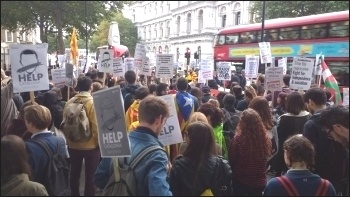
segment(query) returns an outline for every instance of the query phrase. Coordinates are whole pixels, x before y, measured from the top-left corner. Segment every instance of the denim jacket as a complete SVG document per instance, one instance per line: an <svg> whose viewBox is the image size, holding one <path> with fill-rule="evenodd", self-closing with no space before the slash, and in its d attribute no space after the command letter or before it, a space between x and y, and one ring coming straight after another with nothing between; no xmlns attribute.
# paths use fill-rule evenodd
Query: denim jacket
<svg viewBox="0 0 350 197"><path fill-rule="evenodd" d="M167 172L166 168L168 160L166 153L162 151L158 150L149 154L138 164L134 170L137 182L137 196L172 196L169 185L167 181ZM146 133L142 133L135 130L129 134L129 138L131 146L131 160L139 153L143 150L150 146L154 145L158 145L163 147L163 144L156 138ZM94 178L94 182L96 186L103 189L107 184L109 179L113 172L113 168L111 164L111 158L103 158L98 167L95 173Z"/></svg>

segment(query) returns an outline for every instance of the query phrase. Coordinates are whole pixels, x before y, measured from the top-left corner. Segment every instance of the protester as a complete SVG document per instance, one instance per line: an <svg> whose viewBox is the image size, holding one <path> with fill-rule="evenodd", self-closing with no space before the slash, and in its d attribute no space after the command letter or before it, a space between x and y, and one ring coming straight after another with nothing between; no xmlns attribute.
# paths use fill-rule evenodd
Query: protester
<svg viewBox="0 0 350 197"><path fill-rule="evenodd" d="M77 85L77 79L73 78L73 86L71 87L66 86L66 85L62 88L61 89L62 97L62 101L68 102L67 101L72 98L78 93L75 89ZM69 98L68 95L68 87L69 89Z"/></svg>
<svg viewBox="0 0 350 197"><path fill-rule="evenodd" d="M126 85L122 90L122 94L124 101L124 108L125 112L127 111L133 102L134 100L133 96L134 97L136 89L140 87L140 85L136 84L136 74L134 71L130 71L130 70L126 72L124 76L127 84Z"/></svg>
<svg viewBox="0 0 350 197"><path fill-rule="evenodd" d="M8 135L1 138L1 195L4 196L49 196L45 188L42 184L32 181L32 177L31 168L27 161L28 157L24 141L20 137L13 135Z"/></svg>
<svg viewBox="0 0 350 197"><path fill-rule="evenodd" d="M156 96L157 84L150 84L148 85L149 91L149 93L155 96Z"/></svg>
<svg viewBox="0 0 350 197"><path fill-rule="evenodd" d="M237 128L236 134L231 142L229 152L229 160L233 173L233 180L234 196L261 196L266 183L266 171L267 161L271 154L271 140L268 136L268 132L265 127L261 118L255 110L251 109L248 109L242 112L242 116Z"/></svg>
<svg viewBox="0 0 350 197"><path fill-rule="evenodd" d="M155 145L163 147L162 143L158 139L159 136L169 115L169 108L163 99L149 95L140 102L139 111L139 116L140 126L134 131L129 134L131 149L131 156L129 162L135 158L140 152L150 146L154 146ZM169 189L169 185L167 181L167 173L168 159L166 153L160 150L157 150L147 155L135 168L134 171L135 177L138 182L136 189L136 196L171 196L172 194ZM105 188L108 182L110 176L112 176L114 172L111 158L103 158L95 174L94 179L95 184L100 188Z"/></svg>
<svg viewBox="0 0 350 197"><path fill-rule="evenodd" d="M196 97L199 103L199 107L202 103L202 98L203 94L200 88L196 87L192 87L189 93L195 97Z"/></svg>
<svg viewBox="0 0 350 197"><path fill-rule="evenodd" d="M224 136L226 143L227 146L229 146L230 142L234 136L236 131L237 126L239 122L241 115L241 111L236 110L234 106L235 100L236 102L236 98L235 96L231 94L227 94L224 98L223 100L224 104L224 107L220 109L222 110L224 114L223 123L223 128Z"/></svg>
<svg viewBox="0 0 350 197"><path fill-rule="evenodd" d="M157 85L156 92L156 96L160 96L167 95L169 90L168 87L168 85L164 83L160 83Z"/></svg>
<svg viewBox="0 0 350 197"><path fill-rule="evenodd" d="M220 104L218 100L216 99L210 99L207 103L211 104L217 108L220 108Z"/></svg>
<svg viewBox="0 0 350 197"><path fill-rule="evenodd" d="M52 121L48 128L51 131L56 131L56 129L59 129L63 119L63 109L59 104L58 97L56 92L51 90L43 94L43 101L42 105L46 107L50 110L52 119ZM55 127L55 129L52 128Z"/></svg>
<svg viewBox="0 0 350 197"><path fill-rule="evenodd" d="M201 103L204 103L202 104L206 103L211 99L216 98L212 96L211 97L210 91L211 91L209 86L203 86L201 90L202 90L203 94L202 98Z"/></svg>
<svg viewBox="0 0 350 197"><path fill-rule="evenodd" d="M248 106L250 102L253 98L257 96L256 91L252 86L248 86L246 90L244 92L244 100L239 101L237 105L236 109L240 111L243 111L248 108Z"/></svg>
<svg viewBox="0 0 350 197"><path fill-rule="evenodd" d="M322 179L321 177L316 174L314 174L309 170L312 166L314 161L315 155L315 151L313 146L310 141L306 138L299 134L291 137L286 140L283 147L284 153L284 158L285 162L289 169L285 175L281 177L271 179L266 186L264 192L264 196L336 196L335 190L332 184L327 180ZM285 188L284 184L288 184L289 189ZM324 187L323 182L324 181L326 185ZM323 190L323 193L319 192Z"/></svg>
<svg viewBox="0 0 350 197"><path fill-rule="evenodd" d="M56 92L58 101L60 106L61 106L63 109L66 103L66 101L63 101L61 89L57 87L53 87L51 90Z"/></svg>
<svg viewBox="0 0 350 197"><path fill-rule="evenodd" d="M101 83L97 82L93 82L92 85L92 93L102 89L103 88Z"/></svg>
<svg viewBox="0 0 350 197"><path fill-rule="evenodd" d="M224 107L223 100L225 96L225 95L229 94L227 92L221 91L216 95L217 100L219 103L219 108L223 108Z"/></svg>
<svg viewBox="0 0 350 197"><path fill-rule="evenodd" d="M278 95L277 101L277 105L274 109L275 118L277 119L282 115L286 113L286 104L285 106L287 96L289 95L283 92L280 92Z"/></svg>
<svg viewBox="0 0 350 197"><path fill-rule="evenodd" d="M232 91L231 95L232 94L235 96L236 100L234 104L234 107L237 108L238 103L243 100L244 100L244 95L242 94L242 90L241 86L237 85L236 85L232 87Z"/></svg>
<svg viewBox="0 0 350 197"><path fill-rule="evenodd" d="M18 114L18 111L14 102L12 98L13 98L14 95L13 90L13 86L12 79L8 80L8 81L6 86L1 88L1 136L2 138L5 134L7 126L12 120L17 118Z"/></svg>
<svg viewBox="0 0 350 197"><path fill-rule="evenodd" d="M215 138L211 127L208 123L202 122L196 122L190 124L185 135L185 140L188 144L182 155L184 156L180 156L175 159L171 170L169 179L170 189L175 196L200 196L206 189L210 189L215 196L232 196L232 179L231 181L232 172L228 162L217 157L215 143ZM223 192L222 188L227 188Z"/></svg>
<svg viewBox="0 0 350 197"><path fill-rule="evenodd" d="M129 132L135 130L136 128L139 124L138 111L139 105L142 99L146 98L149 94L149 92L148 88L144 87L139 87L135 92L135 100L131 106L130 106L125 115L126 129L127 127Z"/></svg>

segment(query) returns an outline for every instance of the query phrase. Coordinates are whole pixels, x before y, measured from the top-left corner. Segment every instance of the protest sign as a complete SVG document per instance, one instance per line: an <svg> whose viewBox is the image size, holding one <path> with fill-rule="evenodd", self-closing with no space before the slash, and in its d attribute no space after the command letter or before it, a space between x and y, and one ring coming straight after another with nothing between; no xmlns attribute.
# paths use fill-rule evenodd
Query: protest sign
<svg viewBox="0 0 350 197"><path fill-rule="evenodd" d="M10 46L10 57L12 73L13 89L14 93L21 92L48 90L49 88L48 65L47 52L48 46L47 44L33 45L26 45L14 44Z"/></svg>
<svg viewBox="0 0 350 197"><path fill-rule="evenodd" d="M315 60L310 58L306 58L296 57L293 62L290 83L290 88L293 89L299 90L299 89L303 90L307 90L310 88L311 84L313 70L314 66L314 62Z"/></svg>
<svg viewBox="0 0 350 197"><path fill-rule="evenodd" d="M134 58L125 58L124 61L125 68L125 72L130 70L135 71L134 60Z"/></svg>
<svg viewBox="0 0 350 197"><path fill-rule="evenodd" d="M345 106L349 106L349 88L343 88L343 105Z"/></svg>
<svg viewBox="0 0 350 197"><path fill-rule="evenodd" d="M213 66L212 62L209 60L202 60L200 63L200 68L203 79L204 80L209 80L213 79L213 70L214 70L212 66Z"/></svg>
<svg viewBox="0 0 350 197"><path fill-rule="evenodd" d="M217 68L217 72L218 80L231 80L231 63L229 62L218 62Z"/></svg>
<svg viewBox="0 0 350 197"><path fill-rule="evenodd" d="M140 72L141 75L150 76L151 76L151 71L152 71L149 64L149 58L147 57L145 57L142 62L143 62Z"/></svg>
<svg viewBox="0 0 350 197"><path fill-rule="evenodd" d="M322 75L322 59L324 59L324 55L318 54L316 56L314 71L314 75Z"/></svg>
<svg viewBox="0 0 350 197"><path fill-rule="evenodd" d="M125 67L123 61L121 57L118 57L113 59L113 77L124 77L125 71Z"/></svg>
<svg viewBox="0 0 350 197"><path fill-rule="evenodd" d="M262 64L271 63L272 61L271 51L270 42L260 42L259 44L260 54L261 62Z"/></svg>
<svg viewBox="0 0 350 197"><path fill-rule="evenodd" d="M156 61L156 77L159 78L166 78L171 79L173 76L173 66L174 62L173 59L173 55L171 54L157 54Z"/></svg>
<svg viewBox="0 0 350 197"><path fill-rule="evenodd" d="M51 72L52 80L54 83L55 87L59 87L60 88L64 87L66 79L66 70L65 68L62 68L58 69L51 69Z"/></svg>
<svg viewBox="0 0 350 197"><path fill-rule="evenodd" d="M139 69L143 66L142 63L143 60L146 56L147 51L145 45L137 43L136 45L134 57L135 63L135 67Z"/></svg>
<svg viewBox="0 0 350 197"><path fill-rule="evenodd" d="M283 74L286 74L287 72L287 58L282 58L278 60L278 67L282 67L283 69Z"/></svg>
<svg viewBox="0 0 350 197"><path fill-rule="evenodd" d="M74 70L74 65L69 63L66 63L65 69L66 79L65 85L71 87L73 86Z"/></svg>
<svg viewBox="0 0 350 197"><path fill-rule="evenodd" d="M61 68L62 68L64 63L65 63L65 59L64 55L57 55L58 63Z"/></svg>
<svg viewBox="0 0 350 197"><path fill-rule="evenodd" d="M246 78L256 78L258 75L259 60L259 56L247 55L245 59L245 74Z"/></svg>
<svg viewBox="0 0 350 197"><path fill-rule="evenodd" d="M203 74L201 73L204 71L200 70L198 72L198 83L206 83L206 79L203 78Z"/></svg>
<svg viewBox="0 0 350 197"><path fill-rule="evenodd" d="M122 98L121 95L121 90L119 86L105 89L95 92L92 94L98 127L98 137L99 145L101 153L101 157L115 157L130 156L131 153L129 143L125 121L125 116Z"/></svg>
<svg viewBox="0 0 350 197"><path fill-rule="evenodd" d="M158 97L162 99L168 104L169 108L169 117L164 125L164 127L159 136L158 139L166 146L174 144L180 143L183 141L178 119L175 105L173 95L166 95Z"/></svg>
<svg viewBox="0 0 350 197"><path fill-rule="evenodd" d="M265 88L266 90L275 91L282 91L283 81L283 68L281 67L267 67L265 71Z"/></svg>
<svg viewBox="0 0 350 197"><path fill-rule="evenodd" d="M101 54L99 59L101 60L100 66L99 68L99 72L112 72L113 70L113 57L114 53L113 50L107 49L101 49Z"/></svg>

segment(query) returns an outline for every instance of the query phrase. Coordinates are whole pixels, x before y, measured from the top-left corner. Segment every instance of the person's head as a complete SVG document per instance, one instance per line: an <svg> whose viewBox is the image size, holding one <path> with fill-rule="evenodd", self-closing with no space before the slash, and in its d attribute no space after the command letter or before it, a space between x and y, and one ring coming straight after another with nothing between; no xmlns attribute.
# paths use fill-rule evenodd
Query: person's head
<svg viewBox="0 0 350 197"><path fill-rule="evenodd" d="M102 89L102 84L98 82L93 82L92 85L92 92L95 92Z"/></svg>
<svg viewBox="0 0 350 197"><path fill-rule="evenodd" d="M267 100L263 97L257 96L259 97L256 97L250 102L248 107L256 111L260 116L266 129L269 130L271 130L273 126L273 121L271 111Z"/></svg>
<svg viewBox="0 0 350 197"><path fill-rule="evenodd" d="M135 99L137 100L141 100L143 99L149 95L149 89L146 87L140 87L136 89L135 92Z"/></svg>
<svg viewBox="0 0 350 197"><path fill-rule="evenodd" d="M98 77L98 72L96 70L92 70L90 73L90 77L92 80L96 80Z"/></svg>
<svg viewBox="0 0 350 197"><path fill-rule="evenodd" d="M126 72L125 73L124 77L127 83L130 84L134 84L136 81L136 73L134 71L130 70Z"/></svg>
<svg viewBox="0 0 350 197"><path fill-rule="evenodd" d="M57 104L58 102L58 97L56 92L51 90L46 92L43 95L42 101L42 105L48 108L51 108L52 106Z"/></svg>
<svg viewBox="0 0 350 197"><path fill-rule="evenodd" d="M233 87L237 85L240 86L239 83L234 81L234 82L231 83L230 88L230 93L233 94L234 94L233 89Z"/></svg>
<svg viewBox="0 0 350 197"><path fill-rule="evenodd" d="M164 125L166 121L169 116L169 108L167 104L163 99L156 97L152 95L150 95L145 98L141 100L138 111L140 126L148 127L149 128L158 136L164 127Z"/></svg>
<svg viewBox="0 0 350 197"><path fill-rule="evenodd" d="M55 91L57 95L57 98L59 101L62 100L62 94L61 89L57 87L53 87L51 90L51 91Z"/></svg>
<svg viewBox="0 0 350 197"><path fill-rule="evenodd" d="M24 121L24 111L25 107L33 105L37 105L39 104L34 101L29 100L27 101L20 107L18 117L19 119L23 119Z"/></svg>
<svg viewBox="0 0 350 197"><path fill-rule="evenodd" d="M97 75L98 80L99 79L103 79L104 75L104 72L98 72Z"/></svg>
<svg viewBox="0 0 350 197"><path fill-rule="evenodd" d="M288 74L284 74L286 75L283 75L283 82L285 86L289 87L290 83L290 78L292 77Z"/></svg>
<svg viewBox="0 0 350 197"><path fill-rule="evenodd" d="M320 88L312 88L308 90L307 91L304 95L304 103L306 103L307 108L310 113L313 114L317 111L326 107L327 100L326 91Z"/></svg>
<svg viewBox="0 0 350 197"><path fill-rule="evenodd" d="M214 106L218 108L220 108L220 104L218 100L216 99L210 99L209 98L208 103L213 105Z"/></svg>
<svg viewBox="0 0 350 197"><path fill-rule="evenodd" d="M301 111L303 111L305 106L304 103L302 95L297 92L293 92L289 94L286 99L286 107L285 109L287 113L290 113L294 115L298 115Z"/></svg>
<svg viewBox="0 0 350 197"><path fill-rule="evenodd" d="M209 86L203 86L201 89L201 90L203 93L204 94L209 94L210 92L211 91Z"/></svg>
<svg viewBox="0 0 350 197"><path fill-rule="evenodd" d="M240 85L236 85L232 87L232 95L233 93L236 97L242 95L242 87Z"/></svg>
<svg viewBox="0 0 350 197"><path fill-rule="evenodd" d="M194 160L197 165L206 157L209 155L217 155L216 152L216 146L214 134L212 127L207 123L199 121L200 122L195 122L190 124L187 128L187 132L185 132L185 141L186 141L188 145L183 154L184 156Z"/></svg>
<svg viewBox="0 0 350 197"><path fill-rule="evenodd" d="M286 107L286 99L288 95L288 94L284 92L280 92L278 95L277 102L277 104L283 108L284 110Z"/></svg>
<svg viewBox="0 0 350 197"><path fill-rule="evenodd" d="M188 82L186 78L182 77L180 77L179 79L178 77L177 84L177 89L180 91L186 91L188 87Z"/></svg>
<svg viewBox="0 0 350 197"><path fill-rule="evenodd" d="M168 93L168 85L164 83L160 83L157 85L156 92L157 96L161 96L169 94Z"/></svg>
<svg viewBox="0 0 350 197"><path fill-rule="evenodd" d="M5 177L7 178L11 176L11 175L20 174L24 173L29 175L30 181L32 177L30 165L27 163L28 157L25 145L23 139L15 135L6 135L1 138L1 177Z"/></svg>
<svg viewBox="0 0 350 197"><path fill-rule="evenodd" d="M157 84L149 84L149 93L155 95L156 97Z"/></svg>
<svg viewBox="0 0 350 197"><path fill-rule="evenodd" d="M260 74L257 79L257 80L256 84L259 85L263 85L265 81L265 75L264 74Z"/></svg>
<svg viewBox="0 0 350 197"><path fill-rule="evenodd" d="M219 103L220 108L223 108L224 106L223 101L224 97L229 93L222 91L221 91L217 94L216 98L217 96L217 100Z"/></svg>
<svg viewBox="0 0 350 197"><path fill-rule="evenodd" d="M51 123L52 119L50 110L46 107L41 105L32 105L25 108L24 109L24 118L26 126L29 132L33 134L47 129Z"/></svg>
<svg viewBox="0 0 350 197"><path fill-rule="evenodd" d="M78 79L77 87L80 92L82 91L86 91L88 92L92 90L92 83L93 83L91 78L84 76L79 78Z"/></svg>
<svg viewBox="0 0 350 197"><path fill-rule="evenodd" d="M247 103L250 103L253 98L253 95L248 91L250 90L245 90L244 93L245 101L246 99Z"/></svg>
<svg viewBox="0 0 350 197"><path fill-rule="evenodd" d="M214 128L222 124L223 119L223 115L222 110L209 103L205 103L200 106L197 111L203 113L206 117L210 125Z"/></svg>
<svg viewBox="0 0 350 197"><path fill-rule="evenodd" d="M344 106L331 106L322 112L320 116L320 121L321 125L329 135L331 135L334 140L342 144L345 148L349 148L349 108Z"/></svg>
<svg viewBox="0 0 350 197"><path fill-rule="evenodd" d="M232 94L228 94L224 96L223 102L224 108L230 111L234 110L234 108L235 110L234 105L236 101L236 97Z"/></svg>
<svg viewBox="0 0 350 197"><path fill-rule="evenodd" d="M264 89L262 85L264 84L258 84L252 83L251 86L255 89L257 96L263 96L265 90Z"/></svg>
<svg viewBox="0 0 350 197"><path fill-rule="evenodd" d="M202 96L202 92L199 88L195 87L192 87L189 93L197 98L198 98L199 102L201 100Z"/></svg>
<svg viewBox="0 0 350 197"><path fill-rule="evenodd" d="M267 131L260 116L255 110L248 108L242 112L241 118L238 124L235 137L239 137L240 141L247 146L250 152L250 154L259 157L265 157L270 154L271 145L271 141L267 134Z"/></svg>
<svg viewBox="0 0 350 197"><path fill-rule="evenodd" d="M206 117L203 113L199 112L194 112L190 117L188 123L189 124L199 121L203 122L208 123L208 121Z"/></svg>
<svg viewBox="0 0 350 197"><path fill-rule="evenodd" d="M288 138L284 143L283 147L284 151L284 159L286 164L288 168L294 167L292 166L296 164L299 166L303 166L307 168L308 168L312 167L314 163L315 151L313 146L311 142L305 137L300 134L298 134Z"/></svg>
<svg viewBox="0 0 350 197"><path fill-rule="evenodd" d="M242 69L241 72L241 76L245 77L245 69ZM249 38L250 38L250 37L249 36Z"/></svg>

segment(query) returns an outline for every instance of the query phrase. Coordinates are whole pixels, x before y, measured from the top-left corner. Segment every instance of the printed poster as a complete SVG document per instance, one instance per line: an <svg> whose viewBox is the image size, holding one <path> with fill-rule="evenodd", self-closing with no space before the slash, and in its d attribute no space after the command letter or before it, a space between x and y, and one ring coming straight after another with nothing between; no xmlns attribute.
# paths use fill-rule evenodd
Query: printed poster
<svg viewBox="0 0 350 197"><path fill-rule="evenodd" d="M141 69L142 65L142 62L143 60L146 56L147 51L145 45L137 43L136 45L134 58L135 62L135 67L139 69Z"/></svg>
<svg viewBox="0 0 350 197"><path fill-rule="evenodd" d="M283 69L283 74L286 74L287 72L287 58L282 58L278 60L278 67L282 67Z"/></svg>
<svg viewBox="0 0 350 197"><path fill-rule="evenodd" d="M349 88L343 88L343 106L349 106Z"/></svg>
<svg viewBox="0 0 350 197"><path fill-rule="evenodd" d="M206 79L202 77L204 76L203 75L202 72L204 71L200 70L198 72L198 83L206 83Z"/></svg>
<svg viewBox="0 0 350 197"><path fill-rule="evenodd" d="M245 74L246 78L257 78L258 74L259 62L259 58L258 56L248 55L247 55L245 59Z"/></svg>
<svg viewBox="0 0 350 197"><path fill-rule="evenodd" d="M120 86L109 88L98 91L92 94L94 105L97 122L99 131L98 136L99 145L101 153L101 157L121 157L130 156L131 152L125 122L125 116Z"/></svg>
<svg viewBox="0 0 350 197"><path fill-rule="evenodd" d="M156 61L156 78L166 78L171 79L173 76L173 69L174 59L172 54L157 54Z"/></svg>
<svg viewBox="0 0 350 197"><path fill-rule="evenodd" d="M204 81L205 80L209 80L213 79L213 69L214 71L212 61L208 60L202 60L200 63L200 70Z"/></svg>
<svg viewBox="0 0 350 197"><path fill-rule="evenodd" d="M271 63L272 61L271 51L270 42L260 42L259 44L260 54L261 62L262 64Z"/></svg>
<svg viewBox="0 0 350 197"><path fill-rule="evenodd" d="M33 45L29 45L11 44L9 54L10 52L10 58L12 69L12 75L13 87L14 93L32 91L49 90L49 84L48 65L47 52L48 46L47 44Z"/></svg>
<svg viewBox="0 0 350 197"><path fill-rule="evenodd" d="M66 80L66 70L65 68L62 68L58 69L51 69L51 72L52 80L54 83L55 87L59 87L60 88L64 87Z"/></svg>
<svg viewBox="0 0 350 197"><path fill-rule="evenodd" d="M109 49L101 49L100 56L101 64L100 62L99 72L108 72L106 73L112 72L113 68L113 57L114 53L113 50Z"/></svg>
<svg viewBox="0 0 350 197"><path fill-rule="evenodd" d="M315 59L307 58L296 57L293 62L290 83L290 87L291 89L300 90L307 90L310 88L313 77L312 77Z"/></svg>
<svg viewBox="0 0 350 197"><path fill-rule="evenodd" d="M125 58L124 60L125 68L125 72L130 70L135 71L134 58Z"/></svg>
<svg viewBox="0 0 350 197"><path fill-rule="evenodd" d="M169 108L169 117L164 125L164 129L161 132L158 138L162 143L166 146L183 142L183 140L176 111L173 95L166 95L158 97L162 99L168 104Z"/></svg>
<svg viewBox="0 0 350 197"><path fill-rule="evenodd" d="M218 80L231 80L231 63L229 62L218 62L217 68L217 72Z"/></svg>
<svg viewBox="0 0 350 197"><path fill-rule="evenodd" d="M150 76L151 76L151 73L152 71L149 64L149 58L147 57L145 57L142 62L143 62L140 72L141 75Z"/></svg>
<svg viewBox="0 0 350 197"><path fill-rule="evenodd" d="M123 61L121 57L118 57L113 59L113 77L124 77L125 71L125 69Z"/></svg>
<svg viewBox="0 0 350 197"><path fill-rule="evenodd" d="M283 81L283 68L281 67L267 67L265 71L265 89L272 91L282 91Z"/></svg>
<svg viewBox="0 0 350 197"><path fill-rule="evenodd" d="M314 71L314 75L322 75L322 59L324 59L324 55L318 54L316 56Z"/></svg>

